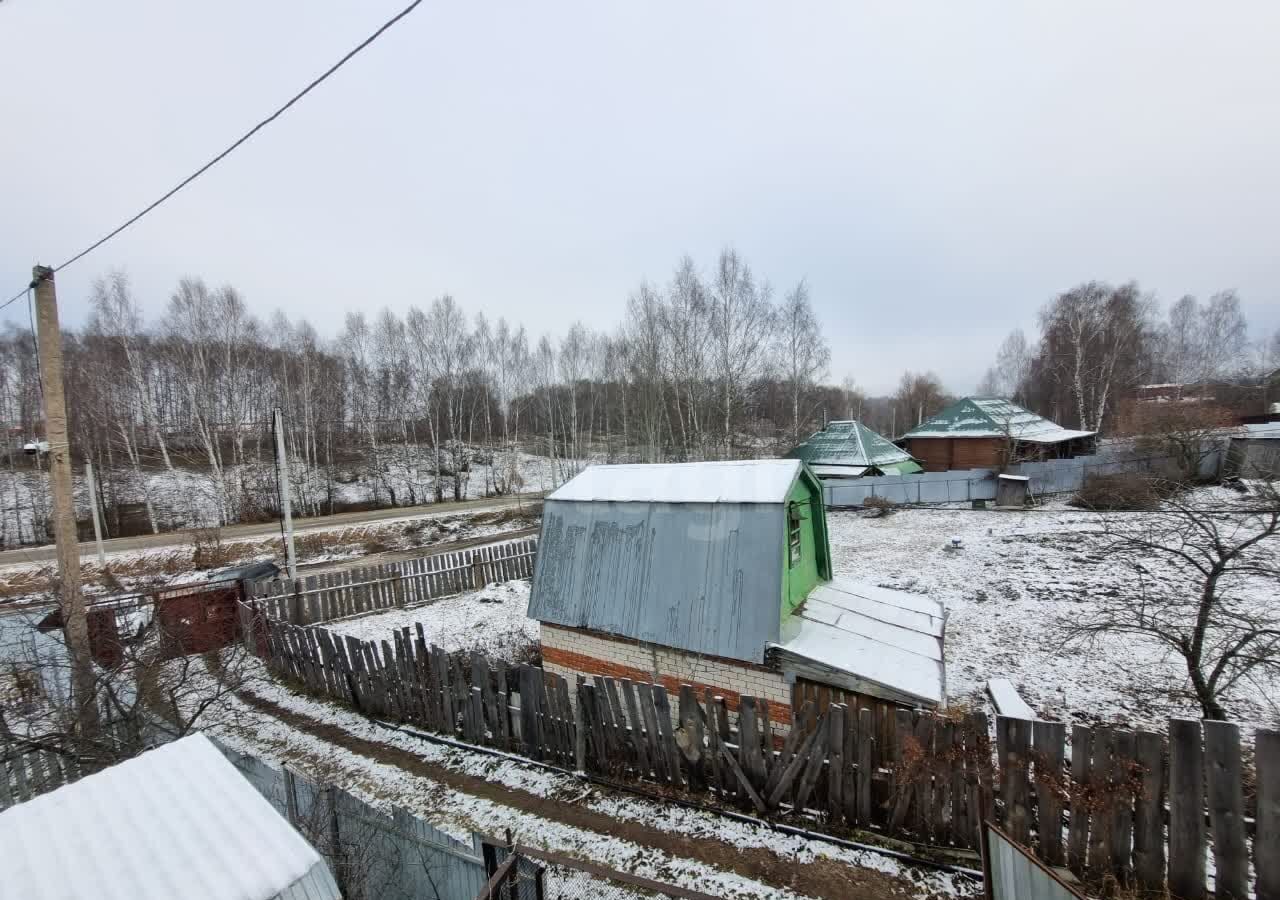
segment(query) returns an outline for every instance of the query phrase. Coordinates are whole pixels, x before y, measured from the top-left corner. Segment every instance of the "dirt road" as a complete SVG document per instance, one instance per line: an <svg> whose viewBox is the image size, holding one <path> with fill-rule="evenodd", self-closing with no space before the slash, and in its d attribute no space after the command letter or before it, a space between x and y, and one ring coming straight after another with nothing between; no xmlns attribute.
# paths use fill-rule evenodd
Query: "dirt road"
<svg viewBox="0 0 1280 900"><path fill-rule="evenodd" d="M466 548L537 535L539 528L535 526L527 528L488 534L406 549L390 550L372 554L367 554L343 560L312 563L298 563L299 577L323 574L366 566L383 565L459 551Z"/></svg>
<svg viewBox="0 0 1280 900"><path fill-rule="evenodd" d="M358 526L393 519L406 519L499 509L536 500L542 496L536 493L513 497L491 498L346 513L294 520L295 533L325 528ZM104 540L104 549L109 554L139 550L181 546L190 542L186 532L178 531ZM272 522L225 526L221 531L223 542L276 536L281 532L279 522ZM17 564L49 561L55 558L55 547L49 545L0 552L0 567ZM82 558L94 556L96 550L93 542L84 542L79 545Z"/></svg>

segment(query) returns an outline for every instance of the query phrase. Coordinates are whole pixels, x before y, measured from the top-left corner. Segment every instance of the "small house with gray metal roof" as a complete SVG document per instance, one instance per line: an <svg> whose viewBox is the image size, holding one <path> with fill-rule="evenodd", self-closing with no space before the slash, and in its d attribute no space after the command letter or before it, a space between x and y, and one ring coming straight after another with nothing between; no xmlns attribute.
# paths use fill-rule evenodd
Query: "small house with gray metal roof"
<svg viewBox="0 0 1280 900"><path fill-rule="evenodd" d="M897 441L930 472L982 468L1000 469L1013 462L1068 458L1093 452L1096 432L1067 429L1007 399L988 397L966 397L954 403L902 435Z"/></svg>
<svg viewBox="0 0 1280 900"><path fill-rule="evenodd" d="M803 460L821 480L881 475L902 475L918 473L924 470L909 453L895 445L888 439L855 420L843 420L831 422L789 452L786 457Z"/></svg>
<svg viewBox="0 0 1280 900"><path fill-rule="evenodd" d="M543 668L570 677L590 675L659 683L676 692L683 683L714 690L735 709L738 696L764 697L774 726L784 728L790 721L794 690L806 681L830 691L856 692L891 703L937 706L943 703L941 606L881 588L875 598L844 579L834 579L820 482L800 459L590 467L546 498L528 615L540 622Z"/></svg>

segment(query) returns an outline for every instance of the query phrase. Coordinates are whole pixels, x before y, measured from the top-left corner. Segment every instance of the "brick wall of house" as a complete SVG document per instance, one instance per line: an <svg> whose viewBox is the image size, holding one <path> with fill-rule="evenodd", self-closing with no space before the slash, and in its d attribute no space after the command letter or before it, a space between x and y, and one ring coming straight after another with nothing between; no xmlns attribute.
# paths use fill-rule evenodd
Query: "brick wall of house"
<svg viewBox="0 0 1280 900"><path fill-rule="evenodd" d="M780 672L764 667L722 658L696 654L589 630L544 624L541 628L543 668L561 675L572 683L578 674L607 676L662 684L672 699L672 711L676 712L679 689L682 684L693 684L701 699L706 687L725 698L726 707L736 713L741 695L768 699L772 731L783 735L788 729L791 718L791 687Z"/></svg>

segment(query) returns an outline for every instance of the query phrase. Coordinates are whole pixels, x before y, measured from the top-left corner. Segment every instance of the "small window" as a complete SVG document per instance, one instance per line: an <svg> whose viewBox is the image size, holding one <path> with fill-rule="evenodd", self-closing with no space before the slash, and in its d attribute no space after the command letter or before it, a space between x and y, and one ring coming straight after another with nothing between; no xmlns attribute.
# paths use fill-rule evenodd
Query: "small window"
<svg viewBox="0 0 1280 900"><path fill-rule="evenodd" d="M789 508L789 563L793 567L800 563L802 555L801 524L801 518L799 510L795 504L791 504Z"/></svg>

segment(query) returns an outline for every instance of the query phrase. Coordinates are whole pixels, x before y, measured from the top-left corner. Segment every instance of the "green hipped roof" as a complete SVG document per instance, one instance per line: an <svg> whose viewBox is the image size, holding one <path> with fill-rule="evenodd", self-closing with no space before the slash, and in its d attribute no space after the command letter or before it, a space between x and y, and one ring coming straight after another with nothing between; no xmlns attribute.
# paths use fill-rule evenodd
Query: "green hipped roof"
<svg viewBox="0 0 1280 900"><path fill-rule="evenodd" d="M873 467L882 471L905 474L922 470L908 453L891 443L888 439L854 420L830 422L823 430L815 433L807 440L790 451L787 457L800 459L810 465L831 465L857 467Z"/></svg>
<svg viewBox="0 0 1280 900"><path fill-rule="evenodd" d="M1095 432L1068 430L1006 399L986 397L968 397L960 400L905 433L901 439L962 437L967 438L990 437L1007 437L1017 440L1041 443L1055 443L1091 435Z"/></svg>

